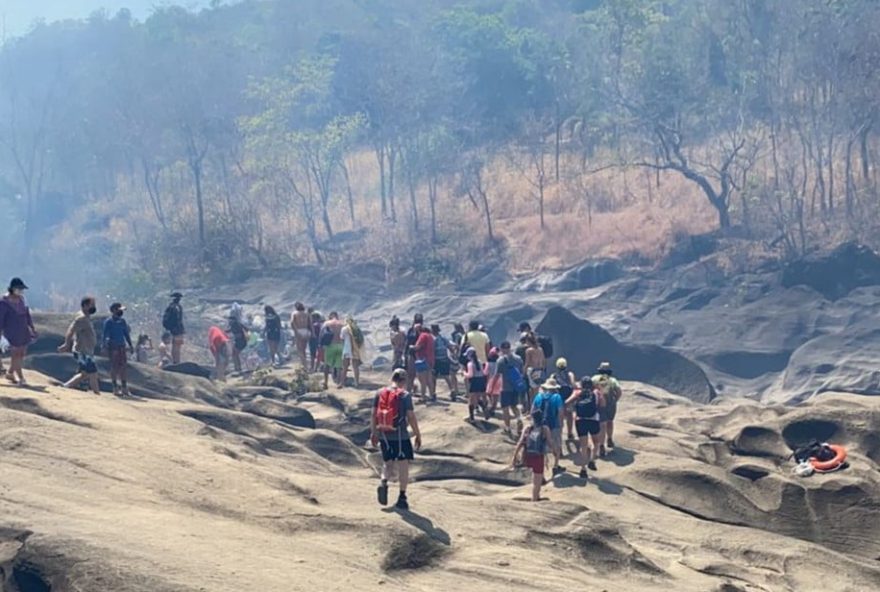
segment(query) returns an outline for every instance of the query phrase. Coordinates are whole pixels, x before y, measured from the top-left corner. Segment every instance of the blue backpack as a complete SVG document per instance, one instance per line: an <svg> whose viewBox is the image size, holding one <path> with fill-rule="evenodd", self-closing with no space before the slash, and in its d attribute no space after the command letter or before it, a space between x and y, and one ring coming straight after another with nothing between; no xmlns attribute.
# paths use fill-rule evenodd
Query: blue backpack
<svg viewBox="0 0 880 592"><path fill-rule="evenodd" d="M506 371L506 380L513 386L516 393L520 395L524 394L529 390L525 378L516 365L510 362Z"/></svg>

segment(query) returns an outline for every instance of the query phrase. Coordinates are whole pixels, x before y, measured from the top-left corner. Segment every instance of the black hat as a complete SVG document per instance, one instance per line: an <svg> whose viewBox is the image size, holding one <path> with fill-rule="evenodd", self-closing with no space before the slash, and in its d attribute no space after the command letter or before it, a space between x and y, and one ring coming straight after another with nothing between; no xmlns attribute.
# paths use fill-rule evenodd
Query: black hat
<svg viewBox="0 0 880 592"><path fill-rule="evenodd" d="M29 289L27 285L18 277L12 279L9 286L9 290L20 289Z"/></svg>
<svg viewBox="0 0 880 592"><path fill-rule="evenodd" d="M181 299L183 296L183 294L178 291L174 291L176 292L171 293L170 297L174 299Z"/></svg>
<svg viewBox="0 0 880 592"><path fill-rule="evenodd" d="M116 303L111 304L110 309L111 312L115 312L118 310L122 310L122 311L126 310L126 307L122 304L118 302L114 302Z"/></svg>

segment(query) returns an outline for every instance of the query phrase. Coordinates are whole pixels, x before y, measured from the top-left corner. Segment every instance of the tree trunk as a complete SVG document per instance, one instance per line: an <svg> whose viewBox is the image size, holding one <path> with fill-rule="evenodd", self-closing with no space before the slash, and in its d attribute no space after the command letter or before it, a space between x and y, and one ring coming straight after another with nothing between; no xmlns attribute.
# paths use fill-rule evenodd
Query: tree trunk
<svg viewBox="0 0 880 592"><path fill-rule="evenodd" d="M392 222L397 222L395 200L395 168L397 152L393 147L389 147L388 160L388 198Z"/></svg>
<svg viewBox="0 0 880 592"><path fill-rule="evenodd" d="M494 243L494 236L492 224L490 206L488 200L488 196L486 192L480 187L479 192L482 199L485 212L488 235L489 240Z"/></svg>
<svg viewBox="0 0 880 592"><path fill-rule="evenodd" d="M542 231L545 229L545 181L543 172L540 172L538 179L539 202L540 216L540 227Z"/></svg>
<svg viewBox="0 0 880 592"><path fill-rule="evenodd" d="M206 247L205 226L205 215L203 199L202 184L202 164L201 160L192 160L190 165L194 181L198 220L199 240L200 246L204 252Z"/></svg>
<svg viewBox="0 0 880 592"><path fill-rule="evenodd" d="M556 121L555 130L555 152L554 156L555 160L555 179L557 183L560 181L560 161L561 139L561 129L562 123L560 120L560 110L558 101L556 102L555 117Z"/></svg>
<svg viewBox="0 0 880 592"><path fill-rule="evenodd" d="M356 229L356 219L355 215L353 193L348 169L344 161L340 161L340 166L342 170L344 180L346 184L346 188L349 208L350 220L352 229Z"/></svg>
<svg viewBox="0 0 880 592"><path fill-rule="evenodd" d="M431 220L431 240L432 244L437 242L436 219L437 180L436 177L429 180L428 188L429 192L429 197Z"/></svg>
<svg viewBox="0 0 880 592"><path fill-rule="evenodd" d="M374 149L379 167L381 206L381 215L383 219L387 219L386 185L385 166L385 147L383 146Z"/></svg>
<svg viewBox="0 0 880 592"><path fill-rule="evenodd" d="M870 159L868 145L868 137L872 124L870 123L862 129L859 137L860 143L860 156L863 181L867 183L870 179Z"/></svg>
<svg viewBox="0 0 880 592"><path fill-rule="evenodd" d="M415 181L411 173L407 170L407 181L411 204L413 220L413 227L416 233L418 233L420 229L417 200Z"/></svg>

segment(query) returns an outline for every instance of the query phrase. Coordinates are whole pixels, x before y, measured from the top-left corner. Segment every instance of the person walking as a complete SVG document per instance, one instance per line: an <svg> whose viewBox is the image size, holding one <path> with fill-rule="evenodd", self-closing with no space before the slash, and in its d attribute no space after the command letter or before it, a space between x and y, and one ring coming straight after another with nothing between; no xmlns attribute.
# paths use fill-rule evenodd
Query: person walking
<svg viewBox="0 0 880 592"><path fill-rule="evenodd" d="M392 373L391 384L377 393L373 400L370 429L372 446L380 446L383 462L377 494L379 503L384 507L388 502L388 482L396 477L399 483L399 495L396 505L397 509L405 511L409 509L407 494L410 464L414 459L414 452L420 450L422 442L419 425L415 414L412 396L405 388L407 380L407 373L405 369L395 369ZM413 429L414 446L411 440L409 428Z"/></svg>
<svg viewBox="0 0 880 592"><path fill-rule="evenodd" d="M453 371L451 355L452 356L454 352L454 348L451 342L442 335L441 329L438 324L431 324L431 332L434 338L434 391L436 396L436 386L438 378L443 378L446 382L450 392L450 398L453 402L457 399L458 391L458 386L457 373Z"/></svg>
<svg viewBox="0 0 880 592"><path fill-rule="evenodd" d="M181 363L181 353L185 338L184 316L181 304L181 300L183 296L181 292L175 292L170 295L172 302L167 306L163 316L163 329L171 333L172 337L171 358L172 364L176 365Z"/></svg>
<svg viewBox="0 0 880 592"><path fill-rule="evenodd" d="M487 385L486 366L479 361L478 353L472 346L466 350L465 357L467 361L465 375L467 389L469 397L468 416L465 420L473 423L475 420L475 413L477 408L486 409L486 404L485 400Z"/></svg>
<svg viewBox="0 0 880 592"><path fill-rule="evenodd" d="M81 309L76 314L66 333L64 343L58 348L59 352L65 353L72 352L77 364L77 373L69 380L62 385L67 388L77 388L82 382L87 381L92 392L96 395L100 395L98 372L94 357L97 346L97 336L93 324L92 317L97 311L95 299L89 295L81 299Z"/></svg>
<svg viewBox="0 0 880 592"><path fill-rule="evenodd" d="M415 372L419 382L421 399L425 404L429 401L436 401L436 394L434 376L433 377L435 362L435 345L433 335L428 326L417 326L418 336L413 350L415 359L414 364Z"/></svg>
<svg viewBox="0 0 880 592"><path fill-rule="evenodd" d="M614 376L612 367L609 362L602 362L597 370L597 374L592 377L592 381L601 393L604 400L604 406L600 408L602 428L600 451L600 457L604 457L606 448L612 449L616 446L613 439L614 431L614 423L617 411L618 403L623 394L620 384Z"/></svg>
<svg viewBox="0 0 880 592"><path fill-rule="evenodd" d="M320 343L321 333L324 321L322 314L317 311L313 311L310 316L311 320L311 335L309 341L309 347L311 359L311 372L317 372L323 367L324 361L324 352L323 347Z"/></svg>
<svg viewBox="0 0 880 592"><path fill-rule="evenodd" d="M529 399L533 398L537 393L547 376L546 369L546 358L543 351L539 345L536 337L531 333L526 333L523 338L523 342L525 346L525 354L524 361L526 368L526 376L529 382L530 387L529 392Z"/></svg>
<svg viewBox="0 0 880 592"><path fill-rule="evenodd" d="M566 403L574 393L576 382L576 378L573 372L568 369L568 364L566 358L561 357L556 360L556 370L553 375L556 381L560 386L560 395ZM567 440L571 441L575 440L573 423L574 417L573 409L567 402L563 410L565 425L567 432Z"/></svg>
<svg viewBox="0 0 880 592"><path fill-rule="evenodd" d="M131 338L129 325L123 317L126 307L115 301L110 307L111 316L104 321L103 330L104 349L107 353L111 363L111 378L114 395L124 397L130 396L127 380L127 369L128 355L135 353Z"/></svg>
<svg viewBox="0 0 880 592"><path fill-rule="evenodd" d="M519 466L524 466L532 470L532 492L531 501L536 502L540 501L541 489L544 483L545 456L547 444L552 438L551 432L545 423L545 419L541 410L535 410L531 416L532 423L522 433L514 451L511 465L515 468Z"/></svg>
<svg viewBox="0 0 880 592"><path fill-rule="evenodd" d="M490 341L489 337L481 328L480 322L476 320L472 320L469 324L469 330L465 335L460 345L460 350L466 351L467 347L473 348L476 352L479 361L483 364L487 363L488 359Z"/></svg>
<svg viewBox="0 0 880 592"><path fill-rule="evenodd" d="M282 335L282 323L280 317L272 306L264 305L265 325L265 338L270 358L270 365L275 366L280 366L281 362L279 351ZM304 361L305 349L303 351L302 358ZM297 348L300 344L297 340ZM303 364L305 367L305 360Z"/></svg>
<svg viewBox="0 0 880 592"><path fill-rule="evenodd" d="M599 450L601 433L600 412L602 405L601 396L594 387L591 377L583 377L579 383L579 387L565 403L573 408L575 418L575 426L578 438L578 448L581 464L580 478L587 479L587 468L593 471L597 470L595 459Z"/></svg>
<svg viewBox="0 0 880 592"><path fill-rule="evenodd" d="M214 375L214 379L222 382L226 382L226 372L228 367L229 357L229 346L230 338L223 330L216 326L212 326L209 330L208 335L208 341L209 349L213 355L215 364Z"/></svg>
<svg viewBox="0 0 880 592"><path fill-rule="evenodd" d="M406 333L401 330L399 317L393 316L389 323L390 334L389 339L392 350L392 369L402 368L406 370L406 362L405 358L406 352Z"/></svg>
<svg viewBox="0 0 880 592"><path fill-rule="evenodd" d="M350 315L346 320L345 324L341 331L343 339L343 365L340 383L343 387L347 380L347 375L350 368L353 374L355 388L359 388L360 384L360 370L362 355L362 348L364 344L364 336L356 322Z"/></svg>
<svg viewBox="0 0 880 592"><path fill-rule="evenodd" d="M415 345L420 335L424 320L423 314L417 312L414 316L413 321L406 333L405 347L405 356L406 368L408 377L407 388L410 392L414 392L417 372L415 365Z"/></svg>
<svg viewBox="0 0 880 592"><path fill-rule="evenodd" d="M300 364L305 368L308 368L307 351L312 334L312 325L313 321L302 302L296 302L294 305L294 311L291 316L290 321L290 326L294 334L296 350L300 360Z"/></svg>
<svg viewBox="0 0 880 592"><path fill-rule="evenodd" d="M5 375L6 379L14 384L26 387L27 383L23 374L23 361L26 355L28 346L35 340L37 334L23 293L29 288L20 278L13 278L10 282L7 292L0 300L0 335L6 338L10 345L10 365Z"/></svg>
<svg viewBox="0 0 880 592"><path fill-rule="evenodd" d="M321 331L320 344L324 349L324 390L328 388L329 376L332 372L337 387L341 385L340 380L343 363L343 343L342 334L343 322L340 320L337 312L333 311L328 315L328 319L323 325Z"/></svg>
<svg viewBox="0 0 880 592"><path fill-rule="evenodd" d="M539 410L542 414L544 423L551 431L551 438L550 442L554 458L553 471L554 476L566 471L560 464L563 453L562 448L562 434L564 402L559 394L560 386L553 377L550 377L541 387L533 402L532 413Z"/></svg>
<svg viewBox="0 0 880 592"><path fill-rule="evenodd" d="M502 417L506 433L512 435L511 426L512 417L516 419L518 436L522 433L523 427L519 406L522 402L521 397L525 396L528 389L524 374L524 367L522 359L513 352L510 343L506 341L500 345L500 356L497 363L497 372L501 379L501 386L500 403L502 411Z"/></svg>
<svg viewBox="0 0 880 592"><path fill-rule="evenodd" d="M235 372L242 373L242 367L241 354L248 345L249 334L247 329L242 321L240 304L237 310L233 305L233 309L229 317L227 331L233 342L232 355Z"/></svg>

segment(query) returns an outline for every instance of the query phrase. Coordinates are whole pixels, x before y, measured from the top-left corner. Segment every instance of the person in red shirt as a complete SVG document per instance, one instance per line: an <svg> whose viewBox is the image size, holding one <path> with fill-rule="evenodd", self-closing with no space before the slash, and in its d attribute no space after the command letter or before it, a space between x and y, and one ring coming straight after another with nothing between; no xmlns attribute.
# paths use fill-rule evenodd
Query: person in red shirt
<svg viewBox="0 0 880 592"><path fill-rule="evenodd" d="M227 369L229 360L229 345L230 339L223 330L213 325L209 330L208 336L209 348L214 357L215 363L215 379L225 382Z"/></svg>
<svg viewBox="0 0 880 592"><path fill-rule="evenodd" d="M420 324L417 328L418 332L418 336L414 348L415 366L416 374L420 387L421 397L424 402L428 402L426 396L429 392L432 401L436 401L436 394L435 383L433 374L435 362L435 352L434 337L428 327Z"/></svg>

